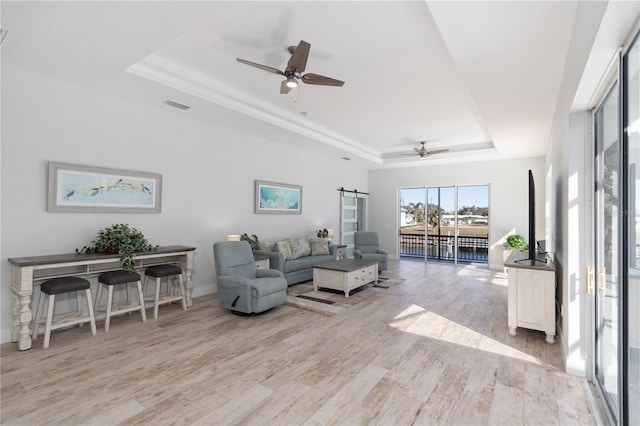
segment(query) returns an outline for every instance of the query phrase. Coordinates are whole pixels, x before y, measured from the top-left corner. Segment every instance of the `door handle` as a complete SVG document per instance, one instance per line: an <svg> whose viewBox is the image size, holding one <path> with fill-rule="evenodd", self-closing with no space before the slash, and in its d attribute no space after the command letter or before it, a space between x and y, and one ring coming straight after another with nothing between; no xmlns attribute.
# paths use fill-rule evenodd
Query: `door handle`
<svg viewBox="0 0 640 426"><path fill-rule="evenodd" d="M590 296L591 292L591 278L592 276L591 271L589 266L586 266L585 271L585 278L586 276L585 283L585 294Z"/></svg>
<svg viewBox="0 0 640 426"><path fill-rule="evenodd" d="M598 289L600 292L604 292L606 289L606 267L603 267L602 270L599 275L600 275L600 279L598 287Z"/></svg>

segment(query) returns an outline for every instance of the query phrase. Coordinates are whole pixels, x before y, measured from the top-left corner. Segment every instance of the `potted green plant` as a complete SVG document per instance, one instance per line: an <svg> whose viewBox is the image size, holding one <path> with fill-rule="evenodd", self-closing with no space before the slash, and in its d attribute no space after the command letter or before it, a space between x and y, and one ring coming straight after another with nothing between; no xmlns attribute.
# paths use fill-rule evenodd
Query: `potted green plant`
<svg viewBox="0 0 640 426"><path fill-rule="evenodd" d="M528 245L525 240L524 237L518 234L512 234L507 237L505 245L505 248L512 250L515 249L528 249Z"/></svg>
<svg viewBox="0 0 640 426"><path fill-rule="evenodd" d="M141 231L126 224L115 224L110 227L102 229L97 233L97 237L93 240L91 244L75 250L78 253L96 253L119 254L121 263L124 270L131 272L135 272L135 265L134 261L136 252L151 251L158 247L149 243Z"/></svg>
<svg viewBox="0 0 640 426"><path fill-rule="evenodd" d="M507 259L511 254L514 249L515 250L527 249L528 245L525 240L524 237L518 234L513 234L508 236L504 245L503 256L503 264Z"/></svg>

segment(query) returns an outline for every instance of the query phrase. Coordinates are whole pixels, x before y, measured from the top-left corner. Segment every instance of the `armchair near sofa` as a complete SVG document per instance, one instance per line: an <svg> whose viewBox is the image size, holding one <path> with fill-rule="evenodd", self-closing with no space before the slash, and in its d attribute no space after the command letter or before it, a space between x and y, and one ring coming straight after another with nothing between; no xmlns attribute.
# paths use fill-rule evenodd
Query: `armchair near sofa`
<svg viewBox="0 0 640 426"><path fill-rule="evenodd" d="M257 269L251 247L247 241L226 241L214 243L213 249L214 253L214 261L217 275L218 297L221 306L234 312L249 314L262 312L284 303L287 295L287 282L280 271L269 269Z"/></svg>
<svg viewBox="0 0 640 426"><path fill-rule="evenodd" d="M387 259L388 255L387 251L380 249L378 235L376 232L354 232L354 247L353 254L354 258L361 258L365 259L378 260L378 267L379 271L387 270Z"/></svg>

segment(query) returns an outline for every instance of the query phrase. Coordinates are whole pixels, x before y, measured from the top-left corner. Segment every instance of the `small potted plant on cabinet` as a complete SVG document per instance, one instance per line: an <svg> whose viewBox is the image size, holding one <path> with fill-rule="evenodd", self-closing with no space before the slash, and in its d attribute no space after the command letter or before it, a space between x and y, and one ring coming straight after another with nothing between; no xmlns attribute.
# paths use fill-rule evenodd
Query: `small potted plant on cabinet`
<svg viewBox="0 0 640 426"><path fill-rule="evenodd" d="M525 240L524 237L518 234L513 234L508 236L504 245L503 256L503 261L507 261L506 260L512 252L513 250L517 250L528 249L528 245Z"/></svg>

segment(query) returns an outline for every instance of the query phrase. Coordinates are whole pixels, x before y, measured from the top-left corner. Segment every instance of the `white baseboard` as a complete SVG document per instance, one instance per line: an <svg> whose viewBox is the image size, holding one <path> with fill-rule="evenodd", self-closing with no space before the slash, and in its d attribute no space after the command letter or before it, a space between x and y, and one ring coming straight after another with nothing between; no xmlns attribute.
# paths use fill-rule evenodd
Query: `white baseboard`
<svg viewBox="0 0 640 426"><path fill-rule="evenodd" d="M192 298L197 297L213 294L217 293L217 287L214 283L203 286L194 287L192 293Z"/></svg>

